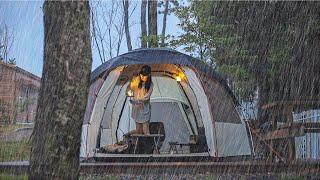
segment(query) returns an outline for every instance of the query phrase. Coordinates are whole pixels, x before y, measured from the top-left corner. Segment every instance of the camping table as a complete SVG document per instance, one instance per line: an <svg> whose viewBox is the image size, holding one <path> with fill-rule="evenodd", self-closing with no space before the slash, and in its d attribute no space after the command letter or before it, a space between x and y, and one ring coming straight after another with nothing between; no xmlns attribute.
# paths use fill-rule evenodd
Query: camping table
<svg viewBox="0 0 320 180"><path fill-rule="evenodd" d="M143 138L147 139L149 138L153 139L154 145L154 150L158 151L160 146L160 138L164 136L163 134L131 134L130 137L134 139L135 139L134 150L133 154L134 153L135 155L136 151L138 145L139 139Z"/></svg>

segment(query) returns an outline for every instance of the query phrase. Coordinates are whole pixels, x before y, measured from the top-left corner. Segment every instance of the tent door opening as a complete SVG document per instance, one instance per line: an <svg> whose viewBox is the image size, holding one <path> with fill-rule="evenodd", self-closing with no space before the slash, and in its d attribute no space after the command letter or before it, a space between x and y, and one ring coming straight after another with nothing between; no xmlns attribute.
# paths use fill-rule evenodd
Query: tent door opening
<svg viewBox="0 0 320 180"><path fill-rule="evenodd" d="M153 77L154 87L154 91L151 97L151 117L150 124L155 123L163 123L165 135L164 140L161 144L160 153L192 153L207 152L207 148L206 139L202 128L199 130L203 133L199 134L196 120L188 100L181 87L174 79L166 77ZM135 122L130 115L132 106L129 102L129 98L127 98L124 103L122 112L117 125L116 135L116 139L118 142L123 140L123 135L128 132L135 129Z"/></svg>

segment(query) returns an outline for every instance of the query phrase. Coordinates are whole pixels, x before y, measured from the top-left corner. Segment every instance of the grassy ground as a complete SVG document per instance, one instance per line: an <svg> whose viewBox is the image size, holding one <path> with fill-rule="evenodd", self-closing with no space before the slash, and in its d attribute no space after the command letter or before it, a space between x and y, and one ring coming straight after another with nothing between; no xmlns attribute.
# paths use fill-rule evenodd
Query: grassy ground
<svg viewBox="0 0 320 180"><path fill-rule="evenodd" d="M31 146L30 145L28 140L24 140L15 142L5 142L0 140L0 162L7 161L17 161L28 160Z"/></svg>
<svg viewBox="0 0 320 180"><path fill-rule="evenodd" d="M14 130L26 127L33 127L29 125L19 124L0 124L0 134L7 133L11 131L15 131Z"/></svg>
<svg viewBox="0 0 320 180"><path fill-rule="evenodd" d="M25 174L26 175L17 175L7 174L3 173L5 174L0 174L0 179L3 180L27 180L28 178L29 177Z"/></svg>
<svg viewBox="0 0 320 180"><path fill-rule="evenodd" d="M9 132L13 131L17 129L29 127L33 127L33 124L0 124L0 134L8 133Z"/></svg>
<svg viewBox="0 0 320 180"><path fill-rule="evenodd" d="M189 175L183 174L179 174L171 175L173 174L161 175L161 176L153 174L143 176L139 175L135 176L136 175L128 175L122 174L117 176L98 174L92 174L82 175L78 178L81 180L112 180L125 179L142 180L157 179L155 180L166 179L178 180L182 179L185 180L189 179L198 180L210 180L231 179L236 179L241 180L254 179L261 180L259 179L266 180L301 180L312 179L311 177L305 177L297 175L291 174L249 174L245 175L241 174L232 174L228 173L214 174L209 173L207 174L191 174L193 175L187 174ZM318 179L319 178L315 178L313 179Z"/></svg>
<svg viewBox="0 0 320 180"><path fill-rule="evenodd" d="M4 141L0 139L0 162L7 161L15 161L28 160L31 146L28 140L28 138L27 138L20 141ZM0 125L0 135L6 134L6 133L14 131L14 130L26 127L30 127L30 125L14 124L12 125ZM3 179L2 176L0 179Z"/></svg>
<svg viewBox="0 0 320 180"><path fill-rule="evenodd" d="M186 174L166 175L159 176L154 174L152 175L142 176L128 175L124 174L117 176L101 174L81 174L79 178L81 180L90 180L88 179L101 180L132 179L199 179L203 180L220 179L273 179L292 180L313 179L312 175L309 177L305 177L292 174L251 174L247 175L233 174L223 174L225 173L217 174L209 174L194 174L190 175ZM20 141L5 142L0 139L0 162L7 161L17 161L28 160L31 147L27 138ZM0 180L4 179L5 180L28 179L27 174L21 175L15 175L8 173L0 173ZM0 134L5 133L21 128L26 127L26 125L7 125L5 126L0 126ZM315 179L319 179L316 176Z"/></svg>
<svg viewBox="0 0 320 180"><path fill-rule="evenodd" d="M198 174L186 176L181 174L164 176L151 175L147 176L128 176L124 175L116 176L104 175L92 174L88 174L86 175L80 175L79 180L126 180L130 179L135 180L160 179L167 179L178 180L182 179L184 180L188 179L201 180L209 180L232 179L245 180L250 179L254 179L261 180L259 179L268 180L274 180L272 179L279 180L298 180L315 179L319 179L315 177L307 177L292 175L283 174L273 175L264 175L260 174L254 175L248 175L226 174ZM27 174L19 175L14 175L9 173L5 173L1 174L0 172L0 179L9 180L24 180L28 179L28 175Z"/></svg>

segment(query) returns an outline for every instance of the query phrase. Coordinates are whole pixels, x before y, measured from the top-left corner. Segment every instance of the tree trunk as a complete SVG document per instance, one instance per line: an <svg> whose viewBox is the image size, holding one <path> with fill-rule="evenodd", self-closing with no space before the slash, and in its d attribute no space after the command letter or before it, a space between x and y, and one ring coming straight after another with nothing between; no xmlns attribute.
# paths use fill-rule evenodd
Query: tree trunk
<svg viewBox="0 0 320 180"><path fill-rule="evenodd" d="M162 34L161 35L161 47L165 47L165 36L166 26L168 11L169 4L169 0L165 0L165 8L163 18Z"/></svg>
<svg viewBox="0 0 320 180"><path fill-rule="evenodd" d="M81 137L81 127L86 105L92 60L90 36L90 10L88 1L76 1L56 2L46 1L44 4L44 26L45 32L44 61L44 65L41 83L41 87L34 130L31 139L32 145L30 159L30 164L29 179L77 179L79 174L79 157Z"/></svg>
<svg viewBox="0 0 320 180"><path fill-rule="evenodd" d="M147 41L144 40L144 39L147 35L147 31L146 16L147 0L142 0L141 5L141 48L147 48Z"/></svg>
<svg viewBox="0 0 320 180"><path fill-rule="evenodd" d="M148 0L148 28L149 44L149 48L156 47L158 47L157 27L157 0Z"/></svg>
<svg viewBox="0 0 320 180"><path fill-rule="evenodd" d="M123 0L124 10L124 21L125 31L126 39L127 43L128 51L131 51L132 49L131 39L129 29L129 22L128 24L129 18L129 12L128 14L129 8L129 1L127 0Z"/></svg>

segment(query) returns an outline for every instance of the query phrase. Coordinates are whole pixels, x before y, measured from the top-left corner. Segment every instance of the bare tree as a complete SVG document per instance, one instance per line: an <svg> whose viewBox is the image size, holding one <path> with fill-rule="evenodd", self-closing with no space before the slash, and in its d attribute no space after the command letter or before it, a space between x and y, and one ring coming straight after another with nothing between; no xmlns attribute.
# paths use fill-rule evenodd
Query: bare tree
<svg viewBox="0 0 320 180"><path fill-rule="evenodd" d="M158 47L157 27L157 0L148 0L148 29L149 43L149 47Z"/></svg>
<svg viewBox="0 0 320 180"><path fill-rule="evenodd" d="M166 28L167 18L169 7L169 0L164 0L165 2L165 6L164 4L165 8L163 14L163 23L161 37L161 47L165 47L165 34Z"/></svg>
<svg viewBox="0 0 320 180"><path fill-rule="evenodd" d="M131 51L132 50L131 39L129 29L129 1L127 0L123 0L124 14L124 23L126 38L127 43L128 51Z"/></svg>
<svg viewBox="0 0 320 180"><path fill-rule="evenodd" d="M44 64L41 85L34 130L31 139L32 145L30 159L30 164L29 179L77 179L79 174L79 159L82 121L83 119L86 105L92 60L90 40L90 10L88 1L67 1L63 2L55 1L45 1L44 6L44 27L45 31L44 54Z"/></svg>
<svg viewBox="0 0 320 180"><path fill-rule="evenodd" d="M0 26L0 61L3 61L7 63L9 62L13 64L15 64L15 60L9 58L9 53L11 49L14 42L14 36L13 31L12 29L10 33L10 30L6 23L4 23L2 29Z"/></svg>
<svg viewBox="0 0 320 180"><path fill-rule="evenodd" d="M104 63L106 60L104 53L103 43L102 40L100 30L98 34L97 33L98 30L96 28L96 21L95 23L96 18L93 9L91 12L91 17L92 31L93 45L95 47L96 47L98 52L101 63Z"/></svg>
<svg viewBox="0 0 320 180"><path fill-rule="evenodd" d="M110 1L99 1L95 2L95 1L91 2L91 6L92 12L91 21L93 44L93 48L97 48L98 54L102 64L108 60L120 54L120 49L125 33L125 12L122 8L124 2L114 0ZM132 24L129 23L129 19L132 15L136 7L135 3L129 11L129 1L128 3L128 31ZM131 40L130 36L130 44L132 50Z"/></svg>
<svg viewBox="0 0 320 180"><path fill-rule="evenodd" d="M141 21L140 19L141 27L141 47L143 48L147 48L147 41L143 39L146 37L147 37L147 31L146 16L147 4L147 0L142 0L141 5Z"/></svg>
<svg viewBox="0 0 320 180"><path fill-rule="evenodd" d="M124 27L123 29L124 23L123 14L120 9L121 5L118 1L114 0L108 2L103 2L99 1L91 3L92 13L91 17L92 29L92 34L94 42L94 48L97 48L101 62L102 63L106 62L110 58L114 57L114 54L118 55L122 41L124 32Z"/></svg>

